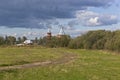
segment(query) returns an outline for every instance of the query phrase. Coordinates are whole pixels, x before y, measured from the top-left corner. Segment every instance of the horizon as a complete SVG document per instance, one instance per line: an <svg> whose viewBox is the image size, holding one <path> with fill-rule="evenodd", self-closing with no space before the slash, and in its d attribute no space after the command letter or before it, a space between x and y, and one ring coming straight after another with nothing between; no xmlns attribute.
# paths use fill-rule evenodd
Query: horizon
<svg viewBox="0 0 120 80"><path fill-rule="evenodd" d="M88 31L95 30L109 30L113 31L116 30L120 30L120 5L119 0L105 0L103 1L99 0L95 1L89 0L73 0L75 1L69 0L63 0L59 1L53 0L33 0L29 1L21 0L22 1L16 0L10 0L12 1L6 0L2 0L0 4L0 36L4 36L8 35L18 37L25 36L29 39L37 37L42 37L46 35L48 27L49 28L51 28L52 32L53 35L58 34L60 29L60 26L63 26L64 28L65 33L70 35L71 36L75 37L80 35ZM53 4L54 2L54 6Z"/></svg>

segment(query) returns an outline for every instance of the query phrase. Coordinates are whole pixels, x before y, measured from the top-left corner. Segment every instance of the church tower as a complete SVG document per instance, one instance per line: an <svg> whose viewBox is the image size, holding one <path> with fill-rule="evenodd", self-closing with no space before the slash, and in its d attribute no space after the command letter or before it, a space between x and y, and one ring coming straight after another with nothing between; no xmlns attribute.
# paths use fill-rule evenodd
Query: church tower
<svg viewBox="0 0 120 80"><path fill-rule="evenodd" d="M60 38L65 35L65 33L63 27L61 27L59 33L58 34L58 38Z"/></svg>
<svg viewBox="0 0 120 80"><path fill-rule="evenodd" d="M52 35L51 33L51 29L49 28L48 27L47 38L47 39L51 39Z"/></svg>

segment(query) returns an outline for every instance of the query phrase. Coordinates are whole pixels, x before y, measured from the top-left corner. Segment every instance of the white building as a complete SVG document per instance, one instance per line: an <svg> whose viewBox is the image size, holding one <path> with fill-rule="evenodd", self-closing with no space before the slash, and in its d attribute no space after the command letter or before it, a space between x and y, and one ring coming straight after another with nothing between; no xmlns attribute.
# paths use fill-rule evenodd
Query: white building
<svg viewBox="0 0 120 80"><path fill-rule="evenodd" d="M32 44L34 43L30 40L25 40L23 43L26 45Z"/></svg>

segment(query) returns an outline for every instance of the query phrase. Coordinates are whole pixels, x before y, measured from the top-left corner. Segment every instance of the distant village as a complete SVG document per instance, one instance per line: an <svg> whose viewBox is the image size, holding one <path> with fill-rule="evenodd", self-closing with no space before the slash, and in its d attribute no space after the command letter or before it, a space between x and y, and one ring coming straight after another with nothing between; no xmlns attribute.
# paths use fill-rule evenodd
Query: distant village
<svg viewBox="0 0 120 80"><path fill-rule="evenodd" d="M22 46L29 45L33 45L34 43L34 41L32 40L27 39L23 42L15 45L18 46ZM65 33L63 27L61 27L58 34L54 37L59 38L63 38L61 37L65 35ZM43 36L47 39L45 40L51 40L52 36L52 33L50 28L49 27L47 33L46 31L46 36Z"/></svg>

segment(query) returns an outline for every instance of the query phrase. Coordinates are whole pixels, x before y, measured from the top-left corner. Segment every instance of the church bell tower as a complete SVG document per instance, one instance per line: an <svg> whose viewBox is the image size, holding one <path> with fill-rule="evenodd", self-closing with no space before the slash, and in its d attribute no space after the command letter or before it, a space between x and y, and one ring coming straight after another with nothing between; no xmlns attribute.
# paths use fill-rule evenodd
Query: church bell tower
<svg viewBox="0 0 120 80"><path fill-rule="evenodd" d="M47 38L48 40L51 39L52 35L51 33L51 29L49 28L48 27Z"/></svg>

